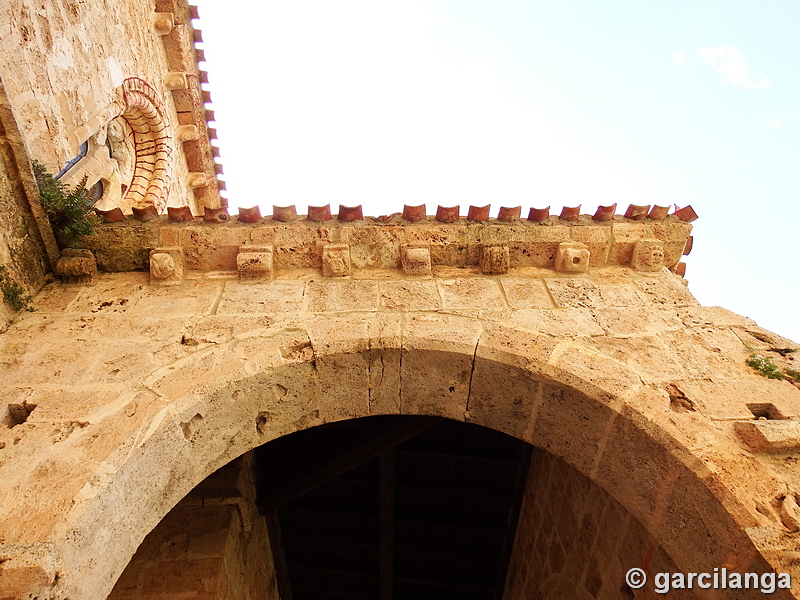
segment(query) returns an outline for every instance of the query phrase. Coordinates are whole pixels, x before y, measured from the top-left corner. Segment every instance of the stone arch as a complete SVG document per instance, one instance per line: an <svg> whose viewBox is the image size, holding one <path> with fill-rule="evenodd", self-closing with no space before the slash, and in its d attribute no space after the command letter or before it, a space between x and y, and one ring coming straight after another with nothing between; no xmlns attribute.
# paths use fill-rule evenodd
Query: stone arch
<svg viewBox="0 0 800 600"><path fill-rule="evenodd" d="M481 330L472 319L458 319L431 327L424 317L398 337L392 323L379 316L356 318L343 327L348 317L319 319L240 336L234 343L205 349L183 363L151 373L144 385L167 402L149 420L149 426L116 450L74 499L61 527L49 537L56 547L65 591L77 597L105 597L144 537L182 497L213 471L245 452L277 437L322 423L377 414L420 414L470 421L520 438L562 459L608 492L642 523L683 571L710 571L722 565L740 572L771 568L746 531L758 524L718 477L710 472L680 433L680 423L671 429L659 421L665 398L623 374L617 376L603 369L602 357L586 355L583 365L568 350L565 362L547 356L553 338L533 338L514 329L494 326ZM776 597L792 597L781 589Z"/></svg>

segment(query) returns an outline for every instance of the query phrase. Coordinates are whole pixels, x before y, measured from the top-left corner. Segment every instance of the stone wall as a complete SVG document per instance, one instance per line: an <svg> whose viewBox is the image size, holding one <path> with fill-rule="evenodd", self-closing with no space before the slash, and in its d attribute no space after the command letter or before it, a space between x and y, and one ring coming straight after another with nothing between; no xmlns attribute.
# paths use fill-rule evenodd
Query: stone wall
<svg viewBox="0 0 800 600"><path fill-rule="evenodd" d="M0 4L0 71L31 157L43 163L51 173L58 173L68 162L79 155L81 143L88 142L86 163L73 177L69 171L63 180L75 185L84 173L90 174L89 186L102 178L116 203L136 186L129 176L143 163L128 157L148 135L148 143L162 144L163 170L155 174L169 191L164 197L172 207L189 206L197 213L205 206L219 206L216 171L210 140L216 134L207 128L206 120L214 115L204 107L211 98L199 86L207 76L196 67L203 54L193 46L201 36L190 24L197 12L178 0L112 2L10 0ZM132 97L123 84L142 81L148 83L148 108ZM129 125L120 122L111 146L112 166L106 146L106 124L121 114ZM122 206L129 214L131 206L123 202ZM160 202L155 203L159 211L164 210Z"/></svg>
<svg viewBox="0 0 800 600"><path fill-rule="evenodd" d="M278 600L275 575L264 518L257 514L254 503L255 491L252 474L252 454L226 465L207 478L175 507L144 540L112 591L107 600L162 600L166 598L205 600Z"/></svg>
<svg viewBox="0 0 800 600"><path fill-rule="evenodd" d="M625 574L632 567L644 568L651 580L656 573L679 571L675 564L643 526L617 501L596 484L561 460L536 448L533 455L503 600L614 600L640 598L658 598L651 585L635 592L625 583ZM672 590L668 597L683 600L695 599L697 595L687 590Z"/></svg>
<svg viewBox="0 0 800 600"><path fill-rule="evenodd" d="M35 299L36 312L23 314L0 338L0 370L3 403L0 407L0 546L0 586L54 600L105 597L145 537L188 492L215 470L248 451L280 436L328 422L379 414L421 414L463 420L508 433L558 457L605 490L647 530L682 571L708 570L727 564L741 572L771 568L800 575L797 562L800 390L787 380L768 379L747 364L751 353L765 354L786 372L796 368L799 347L724 309L699 307L680 277L668 271L640 272L628 266L593 266L583 275L564 274L550 267L511 267L506 275L483 275L480 265L440 266L425 276L406 275L402 269L354 269L350 276L325 277L318 268L287 268L271 280L249 281L234 271L191 271L179 286L151 285L149 273L102 274L94 286L49 285ZM235 229L253 234L259 227L236 224ZM472 225L449 224L464 236ZM459 261L468 250L453 242ZM792 597L784 589L772 597Z"/></svg>
<svg viewBox="0 0 800 600"><path fill-rule="evenodd" d="M34 214L32 204L38 207L38 194L17 123L5 92L3 82L0 78L0 266L5 267L2 273L6 283L15 283L23 287L26 295L33 295L41 289L45 280L45 272L49 270L48 252L57 257L57 250L47 222L40 207L38 216ZM3 329L15 312L0 296L0 329ZM44 242L49 234L49 246Z"/></svg>

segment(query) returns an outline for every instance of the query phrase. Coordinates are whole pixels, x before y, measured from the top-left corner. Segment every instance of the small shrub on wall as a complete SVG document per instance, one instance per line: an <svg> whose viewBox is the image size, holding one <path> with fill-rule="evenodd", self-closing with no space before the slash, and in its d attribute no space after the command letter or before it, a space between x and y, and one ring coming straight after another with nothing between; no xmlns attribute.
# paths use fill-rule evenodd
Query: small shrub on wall
<svg viewBox="0 0 800 600"><path fill-rule="evenodd" d="M57 241L60 248L66 248L73 247L82 236L93 234L99 219L90 212L94 203L91 198L90 192L85 186L85 179L73 189L56 179L41 163L34 161L33 166L41 200Z"/></svg>

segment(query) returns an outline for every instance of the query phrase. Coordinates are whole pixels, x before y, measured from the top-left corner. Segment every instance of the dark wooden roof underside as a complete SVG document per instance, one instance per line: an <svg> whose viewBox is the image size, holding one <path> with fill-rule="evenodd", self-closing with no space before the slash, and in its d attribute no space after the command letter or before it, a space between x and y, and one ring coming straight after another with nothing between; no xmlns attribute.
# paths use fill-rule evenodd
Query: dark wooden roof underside
<svg viewBox="0 0 800 600"><path fill-rule="evenodd" d="M530 446L506 435L474 425L428 417L388 416L362 419L331 424L283 437L258 449L259 481L259 506L267 518L282 600L501 600L530 458Z"/></svg>

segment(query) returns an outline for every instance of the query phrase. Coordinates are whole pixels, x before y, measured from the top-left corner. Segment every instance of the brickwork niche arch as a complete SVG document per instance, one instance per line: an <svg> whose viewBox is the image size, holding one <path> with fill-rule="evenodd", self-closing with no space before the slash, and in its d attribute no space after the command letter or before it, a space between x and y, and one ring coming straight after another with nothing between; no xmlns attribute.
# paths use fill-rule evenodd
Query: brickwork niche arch
<svg viewBox="0 0 800 600"><path fill-rule="evenodd" d="M552 349L547 340L498 325L486 329L467 318L429 323L424 315L407 321L403 335L398 337L383 315L314 318L282 328L239 336L234 343L215 345L174 365L154 371L144 379L135 410L148 412L147 421L116 449L76 495L57 500L66 509L47 537L50 561L57 565L59 597L106 597L143 539L184 496L217 469L270 440L324 423L380 414L435 416L478 424L523 440L555 457L604 490L640 523L683 572L702 572L722 566L743 572L769 570L768 554L772 540L721 477L710 472L701 461L702 448L691 444L700 437L714 435L713 424L706 429L691 413L670 413L668 398L638 381L604 371L598 361L543 360ZM22 515L19 529L37 528ZM793 597L780 589L774 597ZM686 419L696 419L689 434Z"/></svg>
<svg viewBox="0 0 800 600"><path fill-rule="evenodd" d="M124 110L122 115L132 130L133 134L136 160L132 179L126 193L125 200L137 208L145 209L152 206L157 214L163 212L166 206L172 170L171 157L172 149L166 124L164 108L154 89L144 81L138 78L129 78L124 81L121 92L124 100Z"/></svg>
<svg viewBox="0 0 800 600"><path fill-rule="evenodd" d="M117 99L75 133L86 145L86 154L63 174L60 180L71 186L85 182L86 187L99 186L101 194L96 205L99 210L108 211L118 207L128 214L132 211L140 220L148 220L163 212L166 206L172 175L172 142L166 120L166 112L157 92L144 79L127 78L117 90Z"/></svg>

